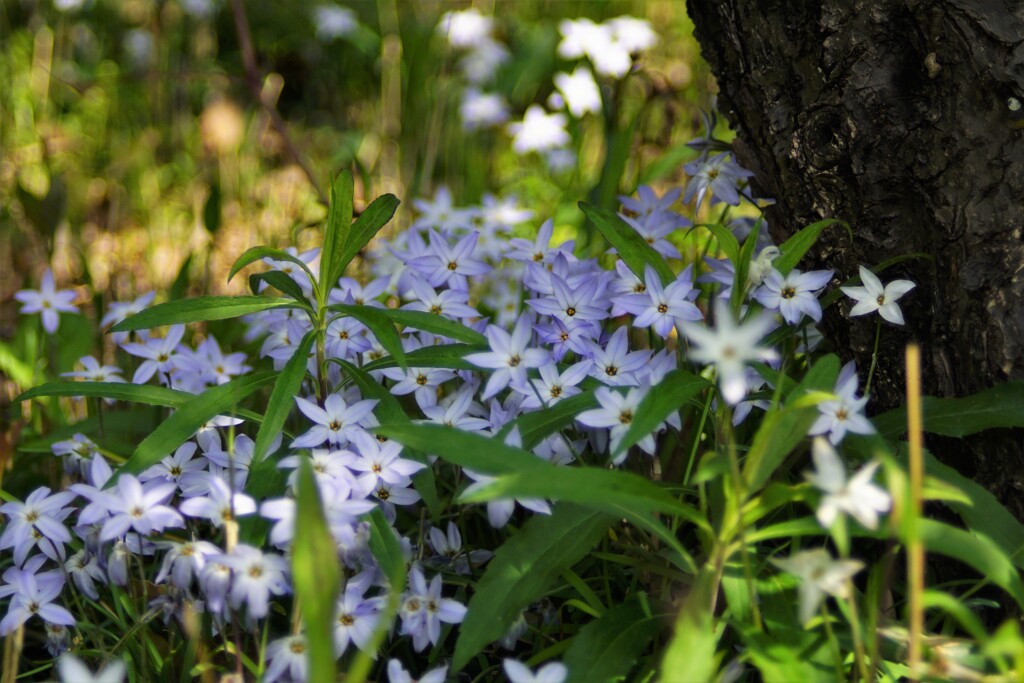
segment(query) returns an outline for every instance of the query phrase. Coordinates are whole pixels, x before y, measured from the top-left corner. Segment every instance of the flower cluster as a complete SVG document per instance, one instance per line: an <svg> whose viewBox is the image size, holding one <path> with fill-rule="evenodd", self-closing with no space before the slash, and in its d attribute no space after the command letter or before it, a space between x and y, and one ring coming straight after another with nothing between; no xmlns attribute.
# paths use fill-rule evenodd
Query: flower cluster
<svg viewBox="0 0 1024 683"><path fill-rule="evenodd" d="M307 364L310 378L294 401L297 424L257 461L255 443L238 417L217 416L157 463L138 472L115 471L102 449L83 433L52 445L72 484L60 493L44 487L0 508L7 520L0 541L14 562L3 574L0 596L10 598L0 636L38 618L45 623L54 655L68 648L67 631L89 617L70 611L69 595L100 602L118 591L132 591L137 569L158 589L147 607L184 623L186 612L205 614L213 630L271 628L265 680L300 680L306 677L305 635L293 629L282 634L277 617L293 591L289 557L297 528L296 473L304 461L312 468L336 556L348 577L335 606L334 654L370 648L377 628L390 629L418 652L439 644L466 615L465 594L445 590L445 577L470 577L493 558L490 548L464 547L461 525L449 520L444 529L417 523L424 495L417 477L434 471L432 459L376 435L382 398L349 381L345 367L356 366L395 398L412 419L523 444L514 421L587 393L593 401L530 448L537 458L565 467L584 462L615 467L658 454L664 433L686 429L675 411L654 422L637 420L670 373L682 367L717 383L717 395L736 425L766 405L757 394L783 355L769 342L774 331L807 328L822 318L821 295L835 273L775 268L779 250L769 246L749 264L747 282L735 282L736 263L712 259L673 270L650 258L640 267L613 251L598 257L581 257L571 241L558 241L550 219L529 238L520 226L534 216L511 200L489 197L479 206L457 207L443 188L430 200L414 201L418 215L407 232L366 252L367 279L339 278L319 302L424 313L486 341L451 368L414 361L424 353L457 340L408 325L398 335L409 366L379 363L386 353L371 324L330 308L322 318L279 307L248 315L245 337L259 347L258 358L224 350L212 335L189 342L184 325L169 326L159 335L139 331L114 337L123 357L133 361L132 384L155 383L194 395L245 375L261 364L281 369L323 320L323 360L311 351ZM877 466L871 464L850 478L834 449L848 433L870 434L854 364L845 366L808 433L818 436L810 482L823 493L816 514L827 529L846 514L873 530L890 503L887 494L871 482ZM623 197L620 220L664 259L681 260L678 235L691 221L677 209L680 189L661 195L646 186L634 197ZM860 565L813 550L777 564L805 579L800 616L808 620L826 593L844 597L848 578ZM407 586L391 586L370 551L368 513L378 509L400 536L409 566ZM868 295L886 320L901 321L895 301L911 287L898 281L885 288L863 268L864 288L847 288L863 313ZM486 521L495 529L505 528L518 515L551 514L552 500L510 497L486 503ZM26 313L42 312L47 330L55 327L56 311L70 311L70 295L57 291L48 273L39 292L21 291ZM299 263L316 266L316 250L265 261L267 266L289 277L316 307L313 282ZM694 192L730 203L738 197L746 172L725 172ZM122 369L87 356L72 377L87 381L122 381ZM562 680L565 668L550 663L536 674L512 659L504 666L511 680ZM288 482L273 494L262 493L252 472L269 464ZM153 294L111 306L104 320L110 324L150 305ZM495 482L490 474L464 469L468 495ZM468 45L472 33L457 12L450 19L449 36ZM398 604L395 624L380 624L389 600ZM410 678L400 662L387 666L393 681ZM444 679L443 668L423 676ZM509 634L511 648L522 630Z"/></svg>

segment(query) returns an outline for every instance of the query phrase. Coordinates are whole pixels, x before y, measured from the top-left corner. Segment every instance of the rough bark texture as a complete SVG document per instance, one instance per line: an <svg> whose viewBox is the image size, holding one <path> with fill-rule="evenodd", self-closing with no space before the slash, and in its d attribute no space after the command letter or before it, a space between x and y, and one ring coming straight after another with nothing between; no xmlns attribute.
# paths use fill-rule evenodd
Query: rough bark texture
<svg viewBox="0 0 1024 683"><path fill-rule="evenodd" d="M831 216L849 221L856 237L853 243L837 229L827 233L811 259L836 271L839 281L856 275L858 263L873 266L900 255L923 253L931 257L903 261L882 273L883 281L906 276L919 284L902 302L907 328L883 328L880 364L872 391L880 408L902 405L902 347L912 337L923 344L926 390L933 395L963 396L1008 379L1024 379L1024 127L1016 102L1024 102L1024 3L1007 0L713 0L687 0L697 37L720 85L719 108L737 132L737 161L756 172L755 188L778 203L767 212L772 235L778 242L810 222ZM992 489L1024 519L1024 448L1018 435L1003 434L964 446L943 444L948 460ZM867 368L874 339L875 319L847 319L848 302L827 313L822 330L837 350Z"/></svg>

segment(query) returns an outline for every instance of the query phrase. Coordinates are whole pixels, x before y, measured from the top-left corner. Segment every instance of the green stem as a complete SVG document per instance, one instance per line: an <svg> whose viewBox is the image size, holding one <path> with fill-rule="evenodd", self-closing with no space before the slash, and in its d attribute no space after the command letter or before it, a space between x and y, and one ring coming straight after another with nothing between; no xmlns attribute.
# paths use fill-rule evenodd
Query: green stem
<svg viewBox="0 0 1024 683"><path fill-rule="evenodd" d="M844 664L841 649L838 641L831 625L830 617L824 602L821 603L821 616L828 640L833 649L836 671L836 681L842 681L845 677Z"/></svg>
<svg viewBox="0 0 1024 683"><path fill-rule="evenodd" d="M879 318L876 325L876 332L870 368L864 391L864 395L868 395L870 392L871 383L876 366L881 328L881 319Z"/></svg>
<svg viewBox="0 0 1024 683"><path fill-rule="evenodd" d="M861 624L852 581L847 580L847 587L850 597L846 600L849 607L849 615L850 625L854 643L854 650L857 670L862 681L868 683L872 680L868 669L862 635Z"/></svg>

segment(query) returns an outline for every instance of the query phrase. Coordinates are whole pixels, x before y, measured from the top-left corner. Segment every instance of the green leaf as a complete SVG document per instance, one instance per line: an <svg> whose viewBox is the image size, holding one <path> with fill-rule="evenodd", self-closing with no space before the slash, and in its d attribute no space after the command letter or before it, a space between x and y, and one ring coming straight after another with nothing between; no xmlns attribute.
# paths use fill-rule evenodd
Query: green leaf
<svg viewBox="0 0 1024 683"><path fill-rule="evenodd" d="M273 287L304 305L305 310L312 311L312 307L308 305L308 298L296 281L281 271L273 270L264 272L252 274L249 278L249 286L250 290L254 295L258 295L258 286L261 281Z"/></svg>
<svg viewBox="0 0 1024 683"><path fill-rule="evenodd" d="M303 337L291 358L287 361L278 375L268 402L263 421L257 433L251 465L256 465L264 458L273 442L280 434L288 417L295 405L295 398L299 393L304 378L305 378L310 351L315 340L315 332L311 331Z"/></svg>
<svg viewBox="0 0 1024 683"><path fill-rule="evenodd" d="M853 234L849 224L844 221L836 219L825 219L814 223L800 230L783 243L780 247L781 255L774 260L773 267L784 275L788 274L799 262L818 239L823 230L829 226L838 224L846 228L852 242Z"/></svg>
<svg viewBox="0 0 1024 683"><path fill-rule="evenodd" d="M918 519L917 530L928 551L938 553L958 560L972 567L986 579L1004 590L1015 599L1019 606L1024 607L1024 585L1019 572L1007 555L988 537L962 530L952 526L928 519Z"/></svg>
<svg viewBox="0 0 1024 683"><path fill-rule="evenodd" d="M381 312L397 324L432 333L458 341L473 344L484 345L488 343L486 336L456 321L437 315L421 311L394 309L374 309Z"/></svg>
<svg viewBox="0 0 1024 683"><path fill-rule="evenodd" d="M722 225L713 223L709 224L699 224L694 226L694 228L704 228L711 232L715 237L721 250L734 266L740 262L741 248L737 239L730 229Z"/></svg>
<svg viewBox="0 0 1024 683"><path fill-rule="evenodd" d="M388 316L379 309L363 305L333 304L328 306L329 310L341 313L356 319L370 330L384 349L388 352L399 366L403 368L407 368L406 355L401 342L401 338L394 324Z"/></svg>
<svg viewBox="0 0 1024 683"><path fill-rule="evenodd" d="M1016 381L1003 383L970 396L961 398L950 398L922 397L924 431L935 434L960 438L989 429L1024 427L1024 382ZM896 438L906 431L906 408L898 408L871 419L881 435L891 439Z"/></svg>
<svg viewBox="0 0 1024 683"><path fill-rule="evenodd" d="M499 436L503 437L514 428L519 429L523 449L531 449L548 436L569 425L580 412L596 407L598 403L593 391L585 391L574 396L561 400L553 406L532 412L523 414L501 429Z"/></svg>
<svg viewBox="0 0 1024 683"><path fill-rule="evenodd" d="M341 262L343 246L348 238L352 225L354 186L353 175L347 170L343 170L335 179L330 189L329 206L320 261L320 281L327 290L336 285L344 266Z"/></svg>
<svg viewBox="0 0 1024 683"><path fill-rule="evenodd" d="M212 387L197 396L189 395L189 400L177 410L140 443L131 457L115 473L108 486L122 473L136 474L157 463L194 435L204 423L216 416L231 411L244 399L277 376L273 371L243 375L221 385Z"/></svg>
<svg viewBox="0 0 1024 683"><path fill-rule="evenodd" d="M673 282L677 277L659 253L655 250L641 237L639 233L615 213L607 209L580 202L579 206L586 216L598 229L615 249L619 256L639 279L643 280L645 276L644 270L646 265L652 266L664 285Z"/></svg>
<svg viewBox="0 0 1024 683"><path fill-rule="evenodd" d="M627 675L650 642L661 628L660 620L651 614L645 593L633 593L624 602L611 608L600 618L584 626L573 640L563 659L569 671L567 683L607 683L620 680Z"/></svg>
<svg viewBox="0 0 1024 683"><path fill-rule="evenodd" d="M297 304L290 299L255 296L208 296L167 302L149 308L118 323L111 328L110 332L120 332L145 329L174 324L227 319L265 310L280 308L294 308Z"/></svg>
<svg viewBox="0 0 1024 683"><path fill-rule="evenodd" d="M733 282L743 283L740 287L733 287L730 299L730 304L734 314L739 315L741 309L749 275L750 264L753 258L759 234L763 224L763 218L759 216L747 237L740 251L739 260L735 263L736 275Z"/></svg>
<svg viewBox="0 0 1024 683"><path fill-rule="evenodd" d="M680 607L675 624L675 631L666 651L661 667L664 676L671 676L671 680L686 681L713 681L719 664L716 649L724 627L720 624L716 632L711 607L716 588L715 581L715 568L709 565L702 569L685 600Z"/></svg>
<svg viewBox="0 0 1024 683"><path fill-rule="evenodd" d="M465 355L490 350L486 345L452 344L440 344L413 350L405 353L407 367L419 368L441 368L469 370L478 370L480 369L464 360ZM397 363L393 357L387 357L372 361L363 366L363 370L367 372L395 367Z"/></svg>
<svg viewBox="0 0 1024 683"><path fill-rule="evenodd" d="M594 547L614 521L614 516L563 503L554 507L551 515L531 517L522 528L499 548L485 570L468 605L466 617L460 627L452 669L459 670L487 645L503 636L522 610L545 594L563 571L571 567Z"/></svg>
<svg viewBox="0 0 1024 683"><path fill-rule="evenodd" d="M209 194L204 204L203 211L203 218L204 226L212 236L219 230L222 221L221 196L221 188L219 182L214 182L210 187Z"/></svg>
<svg viewBox="0 0 1024 683"><path fill-rule="evenodd" d="M385 519L381 510L377 507L368 516L370 527L370 534L368 544L391 588L387 593L387 600L381 613L369 647L359 651L345 678L346 683L363 683L370 671L374 658L386 633L391 627L398 609L406 581L406 567L401 545L395 533Z"/></svg>
<svg viewBox="0 0 1024 683"><path fill-rule="evenodd" d="M318 488L307 458L301 458L296 499L295 537L293 545L292 570L296 599L300 607L309 651L308 658L310 680L333 681L336 676L336 662L333 643L333 624L337 599L340 592L342 576L337 556L332 552L325 553L323 549L333 549L336 544L326 522Z"/></svg>
<svg viewBox="0 0 1024 683"><path fill-rule="evenodd" d="M195 398L194 394L158 386L143 385L124 383L94 382L56 382L35 387L23 393L16 398L16 402L40 397L57 396L106 398L150 405L172 407L180 407Z"/></svg>
<svg viewBox="0 0 1024 683"><path fill-rule="evenodd" d="M391 220L400 202L396 197L390 194L385 194L375 199L360 215L352 225L343 246L339 261L338 278L359 251L363 249L382 227Z"/></svg>
<svg viewBox="0 0 1024 683"><path fill-rule="evenodd" d="M190 253L181 266L175 279L170 288L168 296L169 300L179 300L185 297L190 282L191 272L194 255Z"/></svg>
<svg viewBox="0 0 1024 683"><path fill-rule="evenodd" d="M671 372L648 392L638 407L628 430L612 453L613 458L623 453L663 423L665 419L678 410L691 399L710 385L707 380L685 370L679 369Z"/></svg>
<svg viewBox="0 0 1024 683"><path fill-rule="evenodd" d="M832 391L838 374L840 362L836 356L831 354L821 358L809 369L804 378L790 394L787 400L797 404L793 406L772 406L766 414L755 436L744 466L743 474L751 494L761 489L794 448L805 439L808 430L820 414L815 405L800 405L799 400L811 391Z"/></svg>
<svg viewBox="0 0 1024 683"><path fill-rule="evenodd" d="M317 281L307 264L297 257L284 250L265 246L256 246L247 250L236 260L231 269L228 278L229 282L244 267L254 262L267 258L278 261L287 261L299 266L308 276L314 285Z"/></svg>

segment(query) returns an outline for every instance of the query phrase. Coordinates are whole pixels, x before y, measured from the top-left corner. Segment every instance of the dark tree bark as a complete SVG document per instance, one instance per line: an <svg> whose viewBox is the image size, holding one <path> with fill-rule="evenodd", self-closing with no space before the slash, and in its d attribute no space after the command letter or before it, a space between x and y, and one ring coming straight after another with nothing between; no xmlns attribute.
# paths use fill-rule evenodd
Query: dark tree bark
<svg viewBox="0 0 1024 683"><path fill-rule="evenodd" d="M827 231L810 258L816 265L834 268L840 281L856 275L859 263L872 267L896 256L920 252L931 257L903 261L881 274L883 281L905 276L919 286L901 301L908 325L882 329L882 345L872 393L879 409L903 404L903 347L911 337L922 343L926 389L932 395L964 396L1008 379L1024 378L1024 119L1024 3L1008 0L687 0L696 35L720 86L719 107L738 134L735 150L738 162L756 172L755 188L778 203L766 212L772 235L779 242L806 224L827 217L843 218L853 227L853 242L838 229ZM946 459L991 488L1024 519L1024 448L1018 435L1004 434L965 446L945 444ZM862 371L870 362L876 318L848 318L849 303L844 302L827 313L822 330L838 352L857 359Z"/></svg>

